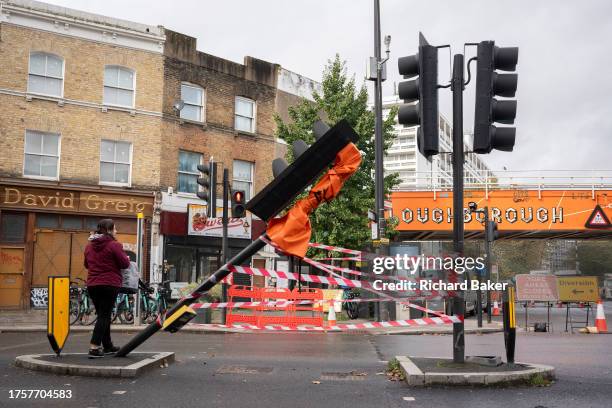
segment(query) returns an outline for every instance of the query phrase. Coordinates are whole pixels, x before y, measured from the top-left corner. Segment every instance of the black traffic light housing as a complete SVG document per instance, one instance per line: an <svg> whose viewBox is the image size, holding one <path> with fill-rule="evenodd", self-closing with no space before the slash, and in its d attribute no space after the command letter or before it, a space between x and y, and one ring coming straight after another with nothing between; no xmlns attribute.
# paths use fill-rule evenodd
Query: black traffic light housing
<svg viewBox="0 0 612 408"><path fill-rule="evenodd" d="M496 47L493 41L483 41L478 44L477 51L477 65L475 111L473 151L477 153L489 153L493 149L504 151L512 151L515 143L516 128L512 127L497 127L492 123L513 124L516 116L516 100L498 100L493 96L514 97L516 92L518 76L514 73L508 74L499 74L494 70L515 71L518 58L518 47Z"/></svg>
<svg viewBox="0 0 612 408"><path fill-rule="evenodd" d="M216 217L216 190L217 168L217 164L211 160L207 165L197 165L197 169L201 173L197 180L197 184L201 186L201 189L196 193L197 197L207 202L207 217Z"/></svg>
<svg viewBox="0 0 612 408"><path fill-rule="evenodd" d="M498 227L496 222L489 220L486 226L486 238L488 242L492 242L498 239L499 237Z"/></svg>
<svg viewBox="0 0 612 408"><path fill-rule="evenodd" d="M314 182L317 178L334 160L338 152L350 143L358 141L358 136L346 120L341 120L330 129L323 121L317 121L314 125L313 131L316 141L310 146L301 140L294 142L293 146L295 159L289 166L282 158L274 159L273 164L274 180L263 189L247 203L246 208L251 212L267 222L281 211L300 193L310 184Z"/></svg>
<svg viewBox="0 0 612 408"><path fill-rule="evenodd" d="M231 204L232 218L243 218L246 213L245 196L245 191L241 190L232 190L231 195Z"/></svg>
<svg viewBox="0 0 612 408"><path fill-rule="evenodd" d="M421 32L419 38L419 49L418 54L399 58L398 63L399 73L406 78L411 78L418 75L418 79L399 83L398 88L399 98L410 104L401 105L398 112L398 122L403 125L410 126L420 126L417 132L417 141L419 150L426 158L439 153L439 139L438 122L439 118L438 99L438 57L437 48L428 43Z"/></svg>

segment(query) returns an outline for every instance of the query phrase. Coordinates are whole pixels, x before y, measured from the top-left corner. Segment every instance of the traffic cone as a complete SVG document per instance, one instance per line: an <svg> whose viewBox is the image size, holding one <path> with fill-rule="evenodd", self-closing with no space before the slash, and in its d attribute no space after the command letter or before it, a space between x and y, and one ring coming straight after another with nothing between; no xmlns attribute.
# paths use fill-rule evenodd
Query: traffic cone
<svg viewBox="0 0 612 408"><path fill-rule="evenodd" d="M500 311L498 302L496 301L494 301L494 303L492 315L494 316L498 316L500 315Z"/></svg>
<svg viewBox="0 0 612 408"><path fill-rule="evenodd" d="M328 319L327 322L329 327L337 325L336 324L336 315L335 311L334 302L332 302L329 307L328 315Z"/></svg>
<svg viewBox="0 0 612 408"><path fill-rule="evenodd" d="M596 322L596 326L599 333L605 333L609 330L607 330L607 325L604 312L603 304L601 300L598 300L597 305Z"/></svg>

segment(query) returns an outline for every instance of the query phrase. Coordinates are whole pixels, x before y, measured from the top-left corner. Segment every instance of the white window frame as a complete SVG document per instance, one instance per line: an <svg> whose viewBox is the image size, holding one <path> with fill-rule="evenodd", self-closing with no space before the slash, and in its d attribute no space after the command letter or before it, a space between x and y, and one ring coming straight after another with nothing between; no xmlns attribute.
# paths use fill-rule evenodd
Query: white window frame
<svg viewBox="0 0 612 408"><path fill-rule="evenodd" d="M197 191L201 191L201 187L198 185L196 193L187 192L179 190L179 181L178 174L196 175L196 177L199 177L199 172L193 173L188 172L180 170L180 156L181 152L200 154L200 160L199 164L203 164L204 154L199 152L191 151L187 150L179 149L179 158L177 170L176 190L178 194L182 196L195 197L197 196Z"/></svg>
<svg viewBox="0 0 612 408"><path fill-rule="evenodd" d="M239 132L256 133L257 110L257 104L255 100L245 97L240 96L236 96L234 106L234 129ZM249 102L253 104L253 117L251 118L252 122L251 129L250 131L241 130L236 128L236 117L238 116L246 118L249 118L245 116L238 115L236 111L236 105L238 100Z"/></svg>
<svg viewBox="0 0 612 408"><path fill-rule="evenodd" d="M64 96L65 60L64 58L56 54L51 53L42 51L32 51L29 53L28 66L27 94L39 95L56 98L63 98ZM47 75L30 74L31 65L31 61L32 55L44 55L45 57L52 56L57 58L62 61L62 74L61 78ZM61 79L61 91L59 96L55 95L37 92L30 90L30 76L32 75L45 78ZM46 62L45 67L46 69Z"/></svg>
<svg viewBox="0 0 612 408"><path fill-rule="evenodd" d="M45 180L59 180L60 171L61 149L61 141L62 139L61 134L57 133L39 131L30 129L26 129L24 136L23 160L22 173L23 177L27 178ZM53 135L58 136L58 143L57 156L50 155L42 153L28 153L26 150L26 140L28 132L38 133L44 135ZM56 177L50 177L39 175L25 175L26 158L26 154L50 157L57 157Z"/></svg>
<svg viewBox="0 0 612 408"><path fill-rule="evenodd" d="M246 193L249 201L253 196L254 189L255 167L255 162L252 162L245 160L234 159L232 163L232 191L234 188L234 182L241 182L245 183L245 182L249 184L249 191ZM234 167L236 162L241 162L250 164L251 170L251 180L239 179L234 178Z"/></svg>
<svg viewBox="0 0 612 408"><path fill-rule="evenodd" d="M134 109L135 107L136 90L137 74L136 70L130 68L125 66L119 65L105 65L103 75L103 90L102 99L103 105L108 106L124 108L129 109ZM132 72L133 76L132 87L132 102L130 106L118 104L110 103L104 100L104 89L108 87L109 88L125 90L130 90L130 89L117 86L106 85L104 82L105 74L107 68L116 68L126 70Z"/></svg>
<svg viewBox="0 0 612 408"><path fill-rule="evenodd" d="M179 116L182 120L204 123L206 122L206 89L200 86L187 82L181 82L181 99L185 105L196 106L200 106L200 121L183 117L182 114L183 110L180 111ZM201 105L195 105L191 103L186 102L183 98L182 89L183 86L194 88L199 90L202 92Z"/></svg>
<svg viewBox="0 0 612 408"><path fill-rule="evenodd" d="M132 174L133 166L133 143L129 141L118 140L110 139L100 139L99 148L99 160L98 164L99 176L99 185L113 186L126 187L131 187ZM126 164L121 162L110 162L102 160L102 150L101 145L103 141L111 142L116 143L127 143L130 145L129 154L129 159L128 182L126 183L103 181L101 179L101 163Z"/></svg>

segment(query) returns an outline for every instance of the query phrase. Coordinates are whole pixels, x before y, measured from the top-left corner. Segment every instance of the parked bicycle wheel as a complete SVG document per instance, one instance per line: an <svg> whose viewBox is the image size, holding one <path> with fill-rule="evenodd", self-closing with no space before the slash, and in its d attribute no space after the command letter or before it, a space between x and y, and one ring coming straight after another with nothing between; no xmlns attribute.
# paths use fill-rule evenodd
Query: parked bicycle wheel
<svg viewBox="0 0 612 408"><path fill-rule="evenodd" d="M143 322L148 324L154 322L157 318L159 314L159 308L157 303L154 299L148 298L147 301L147 312L146 316L143 316L142 320Z"/></svg>
<svg viewBox="0 0 612 408"><path fill-rule="evenodd" d="M133 296L128 296L126 294L124 299L121 303L122 305L122 309L119 313L119 320L124 324L133 324L134 320L134 301Z"/></svg>
<svg viewBox="0 0 612 408"><path fill-rule="evenodd" d="M69 308L70 306L69 313L69 321L70 325L74 325L79 320L80 316L80 294L78 288L71 288L70 291Z"/></svg>

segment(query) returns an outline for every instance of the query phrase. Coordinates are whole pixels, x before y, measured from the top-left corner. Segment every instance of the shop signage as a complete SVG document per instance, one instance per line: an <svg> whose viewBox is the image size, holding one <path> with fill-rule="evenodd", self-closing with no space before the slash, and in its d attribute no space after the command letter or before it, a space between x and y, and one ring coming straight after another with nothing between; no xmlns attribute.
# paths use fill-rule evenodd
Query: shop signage
<svg viewBox="0 0 612 408"><path fill-rule="evenodd" d="M141 211L147 216L152 215L153 198L115 194L108 194L95 192L85 192L65 190L56 190L14 186L0 186L0 206L13 208L86 213L121 215L135 215Z"/></svg>
<svg viewBox="0 0 612 408"><path fill-rule="evenodd" d="M208 218L206 215L207 206L198 204L188 204L188 235L193 235L217 237L222 237L222 217ZM248 212L245 218L230 218L228 225L228 237L233 238L251 239L251 216Z"/></svg>
<svg viewBox="0 0 612 408"><path fill-rule="evenodd" d="M521 274L516 276L516 288L517 300L522 301L545 301L550 302L557 301L559 298L557 283L557 277L553 275L533 275Z"/></svg>

